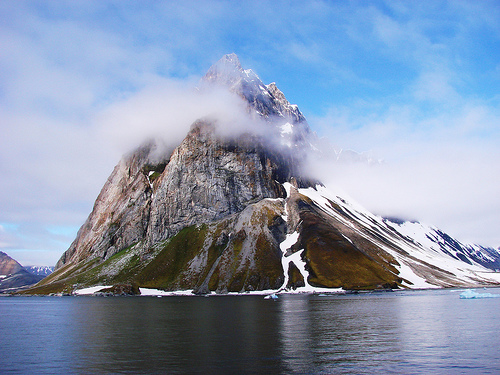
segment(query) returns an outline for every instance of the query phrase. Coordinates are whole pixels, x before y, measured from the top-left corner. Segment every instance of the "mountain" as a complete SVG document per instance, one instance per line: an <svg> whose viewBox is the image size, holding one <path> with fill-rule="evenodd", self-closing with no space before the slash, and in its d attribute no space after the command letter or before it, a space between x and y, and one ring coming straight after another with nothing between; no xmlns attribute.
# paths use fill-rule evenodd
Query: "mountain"
<svg viewBox="0 0 500 375"><path fill-rule="evenodd" d="M356 289L442 287L499 284L499 250L462 244L435 228L378 217L323 186L309 171L310 155L317 153L318 140L297 106L290 104L274 82L266 86L253 71L243 69L236 55L230 53L211 67L201 81L199 91L227 90L240 99L246 111L235 122L228 124L213 115L197 120L181 143L168 151L159 140L150 140L122 158L104 185L89 216L69 248L58 261L55 271L31 289L30 293L70 292L76 289L97 285L129 285L172 290L189 290L201 294L263 290L331 288ZM354 163L354 155L347 157Z"/></svg>
<svg viewBox="0 0 500 375"><path fill-rule="evenodd" d="M26 288L37 283L44 278L48 274L37 274L24 267L12 258L3 252L0 252L0 293L15 291L22 288Z"/></svg>
<svg viewBox="0 0 500 375"><path fill-rule="evenodd" d="M0 251L0 275L6 276L7 275L16 273L20 271L23 267L16 261L5 253Z"/></svg>
<svg viewBox="0 0 500 375"><path fill-rule="evenodd" d="M30 273L36 275L46 276L51 274L54 270L54 267L52 266L25 266L24 269Z"/></svg>

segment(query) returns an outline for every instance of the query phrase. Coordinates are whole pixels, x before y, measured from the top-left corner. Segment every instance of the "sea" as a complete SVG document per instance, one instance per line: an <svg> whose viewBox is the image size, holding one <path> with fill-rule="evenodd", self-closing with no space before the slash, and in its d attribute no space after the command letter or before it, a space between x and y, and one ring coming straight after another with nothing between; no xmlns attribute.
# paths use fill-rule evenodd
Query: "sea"
<svg viewBox="0 0 500 375"><path fill-rule="evenodd" d="M266 299L262 296L248 295L217 296L129 297L0 297L0 374L500 374L500 298L460 299L460 289L405 291L335 295L281 295L276 299ZM493 288L483 292L500 295L500 289Z"/></svg>

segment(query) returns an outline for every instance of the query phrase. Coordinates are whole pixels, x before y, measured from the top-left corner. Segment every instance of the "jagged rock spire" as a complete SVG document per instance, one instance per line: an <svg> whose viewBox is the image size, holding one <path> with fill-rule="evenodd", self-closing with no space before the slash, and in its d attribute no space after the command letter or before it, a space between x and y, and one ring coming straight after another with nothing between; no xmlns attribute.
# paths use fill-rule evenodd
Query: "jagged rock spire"
<svg viewBox="0 0 500 375"><path fill-rule="evenodd" d="M215 84L229 88L233 92L242 96L251 89L250 91L259 91L259 87L264 87L264 85L258 76L251 69L244 70L242 67L237 55L233 53L224 56L217 62L211 66L202 80L203 83Z"/></svg>
<svg viewBox="0 0 500 375"><path fill-rule="evenodd" d="M235 83L242 78L243 72L240 62L236 54L232 53L233 54L228 54L222 57L219 61L212 65L203 78L204 82L216 83L230 86Z"/></svg>
<svg viewBox="0 0 500 375"><path fill-rule="evenodd" d="M290 104L283 93L278 88L274 82L266 86L261 80L251 69L243 69L239 59L235 52L224 56L211 67L202 79L202 85L211 84L226 87L232 92L244 99L255 112L262 117L271 121L279 127L284 124L289 123L294 125L299 124L301 129L302 137L306 134L310 133L309 127L306 120L296 105Z"/></svg>
<svg viewBox="0 0 500 375"><path fill-rule="evenodd" d="M241 65L241 64L238 57L235 53L230 53L232 54L227 54L222 57L218 62L217 64L232 65L238 69L242 70Z"/></svg>

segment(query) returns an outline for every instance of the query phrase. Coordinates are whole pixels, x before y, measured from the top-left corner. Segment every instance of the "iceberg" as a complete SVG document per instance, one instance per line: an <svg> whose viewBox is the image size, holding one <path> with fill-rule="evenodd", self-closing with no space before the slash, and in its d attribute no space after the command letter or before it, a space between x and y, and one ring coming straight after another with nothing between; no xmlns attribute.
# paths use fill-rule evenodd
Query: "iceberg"
<svg viewBox="0 0 500 375"><path fill-rule="evenodd" d="M273 294L265 296L264 299L271 299L275 300L278 299L278 295L277 295L273 293Z"/></svg>
<svg viewBox="0 0 500 375"><path fill-rule="evenodd" d="M474 299L491 298L500 297L500 294L484 293L480 293L476 292L472 289L467 289L459 295L460 299Z"/></svg>

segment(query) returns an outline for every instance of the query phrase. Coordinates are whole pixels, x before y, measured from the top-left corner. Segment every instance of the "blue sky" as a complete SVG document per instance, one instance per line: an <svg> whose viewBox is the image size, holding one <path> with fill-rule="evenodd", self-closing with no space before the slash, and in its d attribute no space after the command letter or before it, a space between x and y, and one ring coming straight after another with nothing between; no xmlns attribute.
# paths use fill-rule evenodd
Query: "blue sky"
<svg viewBox="0 0 500 375"><path fill-rule="evenodd" d="M338 185L375 213L403 216L436 225L461 240L499 247L500 243L500 93L500 2L494 1L148 1L13 1L0 1L0 176L0 249L25 264L54 264L76 235L77 230L89 214L97 194L120 157L141 138L143 129L163 127L165 134L177 139L199 109L195 109L188 93L210 66L226 53L236 52L245 68L252 68L266 84L274 81L292 103L297 104L319 136L327 137L334 147L368 153L385 162L375 169L360 165L328 171L325 180Z"/></svg>

